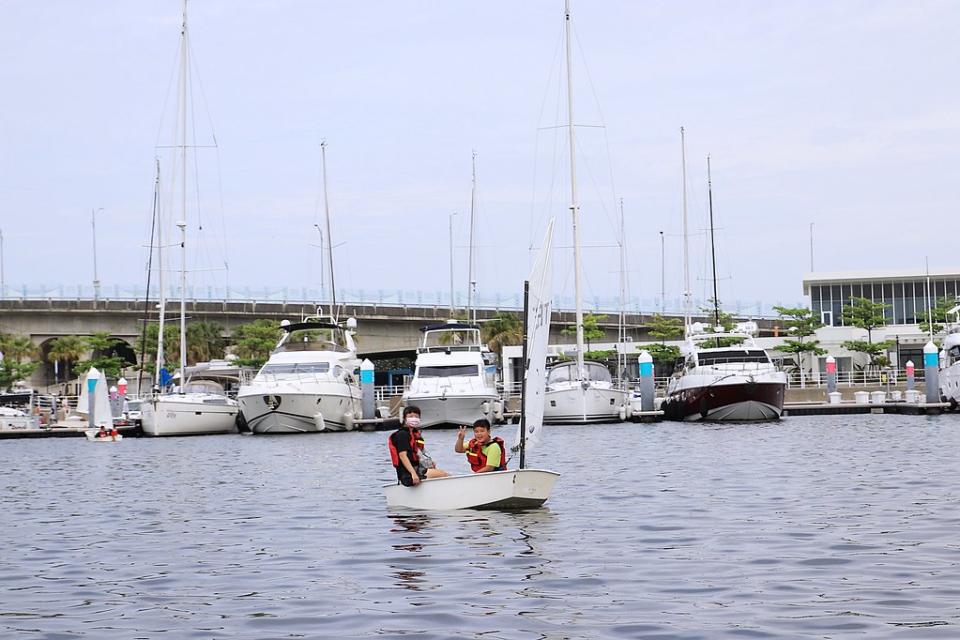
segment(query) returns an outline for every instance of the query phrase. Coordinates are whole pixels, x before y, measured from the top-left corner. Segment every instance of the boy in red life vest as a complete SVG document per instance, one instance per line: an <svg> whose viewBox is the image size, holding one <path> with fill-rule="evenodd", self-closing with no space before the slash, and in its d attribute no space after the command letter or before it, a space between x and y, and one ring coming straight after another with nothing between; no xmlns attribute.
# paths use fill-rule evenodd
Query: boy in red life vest
<svg viewBox="0 0 960 640"><path fill-rule="evenodd" d="M110 431L110 435L113 440L117 440L116 439L119 434L119 432L115 425L113 426Z"/></svg>
<svg viewBox="0 0 960 640"><path fill-rule="evenodd" d="M449 474L437 468L432 461L427 463L428 458L423 451L425 444L419 428L421 415L420 409L415 406L408 406L403 411L400 428L389 437L388 442L392 463L396 470L399 483L405 486L414 486L419 484L422 479L445 477Z"/></svg>
<svg viewBox="0 0 960 640"><path fill-rule="evenodd" d="M492 437L490 432L491 426L489 421L485 419L479 419L473 424L474 438L464 447L465 426L460 426L455 446L456 453L465 453L470 464L473 472L478 473L506 470L506 459L504 441L498 437Z"/></svg>
<svg viewBox="0 0 960 640"><path fill-rule="evenodd" d="M97 432L97 437L100 438L106 438L110 435L109 434L106 430L105 426L101 425L98 434Z"/></svg>

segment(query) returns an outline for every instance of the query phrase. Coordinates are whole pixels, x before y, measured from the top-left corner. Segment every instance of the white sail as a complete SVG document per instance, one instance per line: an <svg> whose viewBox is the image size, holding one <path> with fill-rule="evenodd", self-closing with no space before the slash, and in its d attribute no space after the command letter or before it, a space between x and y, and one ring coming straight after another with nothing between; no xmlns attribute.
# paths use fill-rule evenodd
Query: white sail
<svg viewBox="0 0 960 640"><path fill-rule="evenodd" d="M105 376L93 366L84 377L78 402L77 413L85 416L89 416L89 401L88 380L92 375L97 379L94 397L95 426L113 427L113 418L107 389L108 385Z"/></svg>
<svg viewBox="0 0 960 640"><path fill-rule="evenodd" d="M545 402L546 359L550 325L552 292L551 288L552 250L554 219L550 218L545 236L529 277L529 282L526 325L527 360L524 364L524 390L522 419L518 428L517 443L520 439L522 429L525 433L525 446L528 450L537 443L542 428Z"/></svg>

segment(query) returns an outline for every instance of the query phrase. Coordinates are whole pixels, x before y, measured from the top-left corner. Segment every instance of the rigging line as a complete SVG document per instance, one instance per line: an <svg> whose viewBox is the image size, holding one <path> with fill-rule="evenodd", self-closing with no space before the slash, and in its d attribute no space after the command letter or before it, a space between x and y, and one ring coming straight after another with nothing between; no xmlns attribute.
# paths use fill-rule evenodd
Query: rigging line
<svg viewBox="0 0 960 640"><path fill-rule="evenodd" d="M595 84L592 78L589 65L577 32L574 28L573 36L579 50L585 74L592 93L597 110L600 116L601 125L598 128L604 129L604 139L606 150L611 192L614 202L616 202L616 197L617 191L614 177L610 147L607 123Z"/></svg>
<svg viewBox="0 0 960 640"><path fill-rule="evenodd" d="M157 134L155 140L155 147L159 147L160 140L164 130L164 115L167 111L171 89L173 85L173 81L179 67L177 63L179 56L179 41L173 57L174 62L171 66L170 76L168 80L166 91L162 104L158 125Z"/></svg>
<svg viewBox="0 0 960 640"><path fill-rule="evenodd" d="M554 71L558 66L559 57L562 46L563 38L563 30L560 28L554 50L553 55L547 76L547 80L543 88L543 93L537 120L538 125L543 122L553 77ZM537 189L538 168L540 136L540 130L538 126L534 138L534 155L533 178L530 211L530 239L534 234L534 221L536 217Z"/></svg>

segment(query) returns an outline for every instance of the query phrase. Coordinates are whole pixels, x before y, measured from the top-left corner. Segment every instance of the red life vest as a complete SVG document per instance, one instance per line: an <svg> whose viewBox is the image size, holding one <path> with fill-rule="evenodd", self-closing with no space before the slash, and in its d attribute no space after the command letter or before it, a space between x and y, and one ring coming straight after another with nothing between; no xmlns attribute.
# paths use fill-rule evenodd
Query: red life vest
<svg viewBox="0 0 960 640"><path fill-rule="evenodd" d="M419 461L418 451L424 449L425 443L420 431L408 428L410 439L410 451L408 456L412 464L416 466ZM392 434L388 439L388 444L390 453L391 461L394 467L400 467L402 463L400 462L399 453L396 448L393 441Z"/></svg>
<svg viewBox="0 0 960 640"><path fill-rule="evenodd" d="M477 472L481 469L487 466L487 457L482 450L483 446L475 439L471 439L466 448L466 456L473 472ZM506 470L506 451L504 441L499 437L493 437L490 443L495 443L501 448L501 465L497 467L496 471Z"/></svg>

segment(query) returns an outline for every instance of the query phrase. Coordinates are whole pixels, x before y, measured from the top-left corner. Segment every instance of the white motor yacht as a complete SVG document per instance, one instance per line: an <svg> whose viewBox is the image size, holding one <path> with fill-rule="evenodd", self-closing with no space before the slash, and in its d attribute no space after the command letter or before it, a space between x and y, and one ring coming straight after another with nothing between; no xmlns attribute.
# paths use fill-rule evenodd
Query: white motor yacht
<svg viewBox="0 0 960 640"><path fill-rule="evenodd" d="M418 406L421 411L421 428L449 426L471 425L478 419L485 418L493 424L502 419L502 403L496 388L496 366L493 354L481 343L479 326L450 320L446 323L424 327L413 379L402 399L403 406Z"/></svg>
<svg viewBox="0 0 960 640"><path fill-rule="evenodd" d="M947 333L941 345L941 363L944 368L939 373L939 390L942 400L949 403L955 411L960 403L960 304L947 311L953 316L953 321L946 328Z"/></svg>
<svg viewBox="0 0 960 640"><path fill-rule="evenodd" d="M328 318L313 316L299 323L284 322L281 326L284 333L268 361L249 384L242 385L237 395L244 422L252 432L262 434L282 434L352 430L354 420L361 418L362 395L355 371L360 367L351 330L357 326L354 319L348 319L345 328Z"/></svg>
<svg viewBox="0 0 960 640"><path fill-rule="evenodd" d="M785 373L778 370L765 350L757 346L751 334L742 332L691 333L683 347L684 361L668 382L666 397L661 406L666 419L689 421L705 420L724 421L778 420L782 412L787 378ZM694 331L700 327L695 322Z"/></svg>

